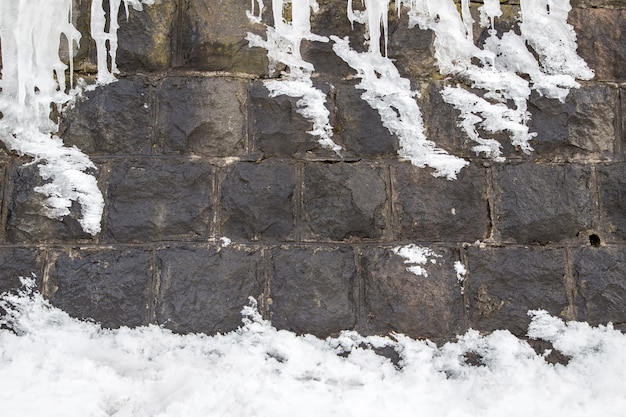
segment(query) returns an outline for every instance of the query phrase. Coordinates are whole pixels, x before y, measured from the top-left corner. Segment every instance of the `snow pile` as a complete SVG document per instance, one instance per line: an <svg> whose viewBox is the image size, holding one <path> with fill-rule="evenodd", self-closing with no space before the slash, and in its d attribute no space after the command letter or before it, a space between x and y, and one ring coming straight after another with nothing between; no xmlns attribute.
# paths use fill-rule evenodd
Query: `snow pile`
<svg viewBox="0 0 626 417"><path fill-rule="evenodd" d="M272 6L274 26L267 26L267 40L249 32L246 38L252 47L261 47L267 49L271 74L275 73L277 64L281 63L287 66L287 70L280 73L282 78L264 81L264 85L270 92L270 97L281 95L300 98L296 104L298 113L313 123L313 129L307 133L319 137L319 144L338 153L342 149L332 139L333 131L329 121L330 113L325 105L326 95L320 90L314 87L311 78L314 68L312 64L304 60L301 55L301 45L303 40L323 42L328 42L328 38L311 33L310 22L311 9L316 12L319 8L315 0L272 0ZM257 7L259 15L255 15L253 11L248 11L248 17L255 22L259 22L263 11L263 2L259 0ZM291 21L287 22L283 15L288 4L291 6ZM251 9L255 10L253 1Z"/></svg>
<svg viewBox="0 0 626 417"><path fill-rule="evenodd" d="M12 0L0 2L0 41L2 45L2 76L0 80L0 138L8 149L22 155L30 156L38 167L40 176L47 182L34 190L46 196L42 213L51 218L61 218L69 214L73 202L78 202L81 210L79 221L84 231L93 235L100 232L104 201L93 174L97 167L77 147L64 147L61 139L54 134L59 128L50 118L51 108L61 111L85 86L72 90L73 48L78 45L81 35L72 24L72 0ZM101 0L94 0L91 7L92 15L91 27L98 51L98 84L114 81L114 73L118 72L115 63L117 43L117 12L122 0L110 0L109 16L116 16L110 20L108 32L105 32L106 20ZM65 76L67 67L58 56L62 37L67 41L69 56L69 76ZM152 4L153 0L123 0L126 8L130 5L141 10L141 4ZM107 70L107 55L111 62L111 71Z"/></svg>
<svg viewBox="0 0 626 417"><path fill-rule="evenodd" d="M3 416L12 417L44 416L191 417L248 415L269 416L378 416L382 415L469 416L537 416L562 417L619 416L626 407L626 392L622 389L626 371L626 336L608 326L593 328L583 323L566 323L543 312L533 312L530 336L551 340L555 348L572 357L567 365L550 365L525 342L502 330L485 337L472 330L454 342L438 347L428 341L416 341L402 335L387 337L362 337L353 332L344 332L338 337L324 340L277 330L261 318L253 307L244 308L244 323L239 330L224 335L176 335L155 326L133 329L105 330L94 324L71 319L67 314L46 304L39 295L24 292L20 295L4 296L3 307L8 311L0 331L0 398ZM384 346L395 350L400 359L397 365L373 351ZM467 356L476 357L477 365L468 365Z"/></svg>

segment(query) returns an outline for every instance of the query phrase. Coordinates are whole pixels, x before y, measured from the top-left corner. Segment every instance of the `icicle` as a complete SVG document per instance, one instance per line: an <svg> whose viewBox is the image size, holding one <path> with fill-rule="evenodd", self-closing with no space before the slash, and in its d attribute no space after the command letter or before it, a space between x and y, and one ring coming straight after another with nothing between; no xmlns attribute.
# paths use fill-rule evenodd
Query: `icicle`
<svg viewBox="0 0 626 417"><path fill-rule="evenodd" d="M303 59L301 55L301 44L303 40L310 40L322 42L328 42L328 38L311 33L310 22L311 9L315 10L319 7L315 1L309 0L291 0L291 21L287 22L283 17L283 12L286 0L272 0L272 9L274 20L274 27L267 26L267 40L249 32L246 38L251 46L262 47L267 50L269 62L269 69L271 73L275 73L276 63L282 63L288 66L288 71L281 72L281 79L268 80L263 83L270 92L270 97L282 95L298 98L296 111L313 124L313 129L307 133L319 137L318 142L324 147L338 153L342 148L332 140L333 131L329 121L330 113L325 105L326 95L321 91L313 86L311 75L314 69L313 65ZM256 21L256 16L251 12L247 15L252 21Z"/></svg>

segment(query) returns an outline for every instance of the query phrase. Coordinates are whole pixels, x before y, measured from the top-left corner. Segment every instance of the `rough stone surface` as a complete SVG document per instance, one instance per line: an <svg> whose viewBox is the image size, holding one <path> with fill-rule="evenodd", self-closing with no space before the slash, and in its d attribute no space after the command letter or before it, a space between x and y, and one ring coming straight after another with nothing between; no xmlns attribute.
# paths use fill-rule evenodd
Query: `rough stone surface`
<svg viewBox="0 0 626 417"><path fill-rule="evenodd" d="M272 324L279 329L285 329L299 333L310 333L320 337L325 337L345 329L353 329L356 322L354 284L356 273L353 250L346 247L327 247L315 249L289 246L273 248L271 252L272 262L270 294L270 316Z"/></svg>
<svg viewBox="0 0 626 417"><path fill-rule="evenodd" d="M8 203L6 232L8 241L12 243L75 241L86 241L91 240L92 236L83 231L78 220L80 216L80 208L78 204L72 204L69 215L61 219L50 219L44 215L43 203L45 196L34 191L35 187L43 185L44 182L39 175L36 165L27 165L21 166L17 165L11 168L9 177L12 184L11 197Z"/></svg>
<svg viewBox="0 0 626 417"><path fill-rule="evenodd" d="M366 322L364 329L367 334L383 334L392 331L415 337L426 338L439 342L445 339L453 339L454 335L464 333L466 328L461 284L457 280L453 264L459 259L450 249L437 247L432 248L436 255L423 265L426 275L417 275L407 270L411 265L405 263L405 259L393 253L391 247L366 248L361 252L360 263L365 279L364 295Z"/></svg>
<svg viewBox="0 0 626 417"><path fill-rule="evenodd" d="M68 312L71 316L83 319L92 319L106 327L134 326L147 325L150 320L149 304L152 281L151 253L142 250L126 249L91 248L89 249L74 249L56 253L49 279L47 294L52 304Z"/></svg>
<svg viewBox="0 0 626 417"><path fill-rule="evenodd" d="M177 153L219 157L240 156L244 149L246 129L246 122L243 110L246 95L244 83L234 79L195 77L168 77L158 84L155 92L157 99L157 136L155 146L155 153Z"/></svg>
<svg viewBox="0 0 626 417"><path fill-rule="evenodd" d="M591 325L606 324L611 321L619 329L626 331L626 279L626 255L623 250L616 248L582 248L574 252L574 274L578 295L576 302L578 309L578 319L588 321Z"/></svg>
<svg viewBox="0 0 626 417"><path fill-rule="evenodd" d="M179 160L173 163L158 159L142 159L112 163L108 168L108 196L109 200L106 215L106 239L112 242L147 242L161 240L195 240L208 238L210 221L212 217L212 206L211 202L213 169L208 163Z"/></svg>
<svg viewBox="0 0 626 417"><path fill-rule="evenodd" d="M626 238L626 214L623 209L626 205L626 173L626 165L622 163L617 164L603 165L598 166L598 179L600 190L600 201L601 213L603 220L605 238L610 241L624 241Z"/></svg>
<svg viewBox="0 0 626 417"><path fill-rule="evenodd" d="M506 165L494 170L499 196L496 206L496 227L502 238L524 244L538 243L544 245L550 242L557 242L567 239L575 239L578 235L592 227L593 213L593 205L591 168L580 165L555 165L526 163L518 165Z"/></svg>
<svg viewBox="0 0 626 417"><path fill-rule="evenodd" d="M572 89L564 104L552 99L536 96L530 101L529 106L532 116L529 126L531 132L537 132L537 137L530 142L535 150L533 155L544 160L549 159L557 160L570 159L582 155L610 158L613 154L615 147L617 121L618 91L614 86L598 84L586 84L582 89Z"/></svg>
<svg viewBox="0 0 626 417"><path fill-rule="evenodd" d="M230 238L254 240L292 240L294 228L294 195L296 183L295 175L296 170L294 165L282 163L265 163L261 164L247 163L241 163L228 167L222 184L221 213L221 229L220 233Z"/></svg>
<svg viewBox="0 0 626 417"><path fill-rule="evenodd" d="M36 281L40 283L43 273L45 261L45 254L35 248L29 247L14 247L0 246L0 294L10 291L13 292L21 287L20 277L29 278L36 277Z"/></svg>
<svg viewBox="0 0 626 417"><path fill-rule="evenodd" d="M468 249L469 267L469 277L465 284L469 302L469 324L471 328L487 332L506 327L515 335L522 336L526 333L530 320L527 314L528 310L543 309L555 316L563 315L568 305L567 292L563 279L565 272L565 255L563 249L550 249L540 250L525 248L493 248L481 249L473 247Z"/></svg>
<svg viewBox="0 0 626 417"><path fill-rule="evenodd" d="M231 331L241 325L241 309L249 303L248 297L252 296L258 299L263 291L263 265L261 251L252 247L234 246L218 249L214 247L183 247L163 248L157 252L160 285L156 310L157 323L177 332L202 332L210 334Z"/></svg>
<svg viewBox="0 0 626 417"><path fill-rule="evenodd" d="M358 238L363 239L381 238L386 228L385 218L387 205L385 173L381 168L367 164L333 164L313 163L307 165L304 170L304 185L302 205L305 240L329 240L340 241Z"/></svg>
<svg viewBox="0 0 626 417"><path fill-rule="evenodd" d="M152 104L150 89L146 78L137 76L121 78L114 83L99 87L92 91L85 93L86 100L78 102L74 108L68 111L62 127L62 137L66 145L70 146L74 145L89 155L142 154L150 154L152 145L153 125L150 108Z"/></svg>
<svg viewBox="0 0 626 417"><path fill-rule="evenodd" d="M622 36L626 29L626 10L616 10L604 8L575 8L570 12L568 21L575 29L577 35L578 49L579 54L595 72L595 81L615 81L622 82L626 80L626 69L623 64L626 60L626 37Z"/></svg>
<svg viewBox="0 0 626 417"><path fill-rule="evenodd" d="M428 170L415 167L407 163L391 167L392 175L394 230L396 237L405 240L428 242L449 240L459 242L472 242L487 238L490 222L486 191L487 182L485 169L470 166L463 169L455 181L449 181L444 178L434 178Z"/></svg>

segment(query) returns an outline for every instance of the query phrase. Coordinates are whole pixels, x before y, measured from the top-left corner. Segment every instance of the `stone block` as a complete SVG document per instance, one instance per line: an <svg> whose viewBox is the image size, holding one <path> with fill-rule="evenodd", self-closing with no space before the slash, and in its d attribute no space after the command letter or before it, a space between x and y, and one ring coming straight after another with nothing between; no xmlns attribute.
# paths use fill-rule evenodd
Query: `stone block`
<svg viewBox="0 0 626 417"><path fill-rule="evenodd" d="M537 137L530 143L535 150L534 155L543 160L570 160L576 157L600 157L609 158L614 157L617 121L618 89L611 85L590 83L579 89L572 89L563 104L558 100L545 98L534 94L529 102L529 106L532 116L529 126L531 132L537 132Z"/></svg>
<svg viewBox="0 0 626 417"><path fill-rule="evenodd" d="M622 331L626 330L626 279L626 254L621 247L604 248L582 248L574 251L574 275L578 292L576 302L578 309L578 320L584 320L593 325L612 323Z"/></svg>
<svg viewBox="0 0 626 417"><path fill-rule="evenodd" d="M81 216L81 206L74 201L70 209L70 214L60 219L51 219L46 216L43 203L46 197L42 194L35 192L35 187L43 185L45 181L39 175L37 165L24 165L22 166L15 166L10 169L9 177L12 187L6 203L8 212L6 229L7 241L12 243L61 242L91 241L94 237L83 231L78 220Z"/></svg>
<svg viewBox="0 0 626 417"><path fill-rule="evenodd" d="M105 214L107 227L106 238L113 242L145 242L163 240L203 240L208 238L213 209L211 204L213 168L207 163L184 160L177 160L169 159L132 160L116 161L107 166L108 174L108 209Z"/></svg>
<svg viewBox="0 0 626 417"><path fill-rule="evenodd" d="M487 182L485 169L476 167L472 165L465 168L459 173L456 181L433 177L429 170L416 167L408 163L392 166L391 171L393 198L393 227L396 238L418 242L448 241L453 242L471 242L484 239L488 236L490 226L489 211L487 199Z"/></svg>
<svg viewBox="0 0 626 417"><path fill-rule="evenodd" d="M336 86L335 102L337 107L336 117L334 127L338 141L344 148L343 154L347 157L395 156L399 146L399 140L391 134L387 128L383 126L379 113L360 97L365 91L355 87L358 82L344 82Z"/></svg>
<svg viewBox="0 0 626 417"><path fill-rule="evenodd" d="M499 248L491 248L483 249L472 247L468 249L469 266L468 276L465 282L469 301L469 313L470 327L481 331L488 332L500 329L507 329L517 336L525 336L530 319L527 314L528 310L543 309L555 316L563 316L568 306L567 293L563 279L565 272L565 255L563 249Z"/></svg>
<svg viewBox="0 0 626 417"><path fill-rule="evenodd" d="M86 100L78 101L74 108L68 110L64 113L61 125L61 136L67 146L76 146L88 155L147 154L151 152L154 123L152 119L150 107L153 105L149 86L145 78L138 76L121 78L115 82L85 93Z"/></svg>
<svg viewBox="0 0 626 417"><path fill-rule="evenodd" d="M119 69L125 72L167 70L170 66L173 53L172 46L176 45L172 41L175 37L174 26L181 10L182 5L180 1L162 0L156 0L154 5L144 5L142 11L137 11L132 7L128 7L128 14L126 14L125 8L121 6L118 18L119 29L118 36L117 62Z"/></svg>
<svg viewBox="0 0 626 417"><path fill-rule="evenodd" d="M6 233L6 227L5 220L3 215L4 211L5 199L5 192L8 184L5 184L7 165L4 160L0 160L0 243L4 243L6 239L5 235ZM3 154L0 146L0 159Z"/></svg>
<svg viewBox="0 0 626 417"><path fill-rule="evenodd" d="M203 77L167 77L157 85L156 91L157 105L157 132L154 153L163 153L196 154L201 156L218 157L238 156L243 154L247 127L243 109L246 98L246 89L243 81L224 77L207 78Z"/></svg>
<svg viewBox="0 0 626 417"><path fill-rule="evenodd" d="M423 266L424 273L419 275L409 271L408 268L415 265L405 263L406 259L394 253L391 247L365 248L360 255L361 268L365 281L365 312L367 319L365 326L367 334L386 334L390 332L402 333L414 338L427 338L436 342L451 340L458 334L463 334L466 330L462 289L455 272L454 264L459 258L448 248L432 247L433 254Z"/></svg>
<svg viewBox="0 0 626 417"><path fill-rule="evenodd" d="M404 11L400 15L391 12L388 17L388 57L393 61L401 76L414 80L416 78L429 78L439 72L433 52L434 32L430 30L422 30L418 27L409 28L409 17Z"/></svg>
<svg viewBox="0 0 626 417"><path fill-rule="evenodd" d="M503 240L510 240L524 244L559 242L568 239L575 239L582 232L591 229L594 215L593 189L591 168L587 166L570 164L561 165L524 163L519 165L507 165L499 167L495 170L496 190L496 228Z"/></svg>
<svg viewBox="0 0 626 417"><path fill-rule="evenodd" d="M74 317L82 319L92 319L106 327L115 328L122 326L134 327L148 324L150 320L149 304L151 299L152 276L151 253L148 251L132 249L115 249L92 247L64 251L53 254L56 258L51 267L48 285L50 302Z"/></svg>
<svg viewBox="0 0 626 417"><path fill-rule="evenodd" d="M246 39L247 33L252 32L265 37L265 25L251 23L245 14L250 7L250 2L231 1L225 2L208 2L204 0L182 0L182 14L174 29L176 46L175 53L178 58L174 65L197 70L241 72L252 74L267 74L268 68L267 51L262 48L250 48Z"/></svg>
<svg viewBox="0 0 626 417"><path fill-rule="evenodd" d="M600 237L610 241L614 241L623 242L626 238L626 214L623 209L626 205L626 193L623 192L626 188L626 164L622 163L615 164L599 165L597 167L599 188L600 192L600 205L603 231L606 235Z"/></svg>
<svg viewBox="0 0 626 417"><path fill-rule="evenodd" d="M0 246L0 294L7 292L14 292L21 287L20 281L20 277L29 278L35 276L38 284L40 283L43 276L45 261L45 255L39 250L35 248L28 248L12 246Z"/></svg>
<svg viewBox="0 0 626 417"><path fill-rule="evenodd" d="M157 252L160 283L156 312L157 323L176 332L202 332L208 334L232 331L242 324L241 309L249 303L248 297L252 296L258 300L263 291L263 271L262 253L258 248L232 246L219 249L212 247L181 247L165 248Z"/></svg>
<svg viewBox="0 0 626 417"><path fill-rule="evenodd" d="M229 237L252 240L293 240L294 224L294 195L296 184L296 168L292 165L279 162L266 162L262 163L239 163L228 166L221 187L220 213L221 229L220 233Z"/></svg>
<svg viewBox="0 0 626 417"><path fill-rule="evenodd" d="M303 228L303 239L315 241L341 241L355 239L381 239L386 229L387 189L385 178L386 172L379 167L363 163L339 163L335 164L325 163L310 163L304 167L304 184L302 208Z"/></svg>
<svg viewBox="0 0 626 417"><path fill-rule="evenodd" d="M296 104L299 99L282 95L274 97L269 97L269 92L262 82L255 82L250 91L250 110L252 129L252 146L254 155L259 154L265 157L291 157L296 156L300 157L312 153L330 154L330 151L323 152L318 142L319 138L306 133L312 129L312 123L296 112L298 108Z"/></svg>
<svg viewBox="0 0 626 417"><path fill-rule="evenodd" d="M272 324L277 328L289 330L300 334L307 333L322 337L333 335L345 329L353 329L356 322L354 284L356 277L353 249L346 247L279 247L271 250L272 266L270 282L270 315Z"/></svg>
<svg viewBox="0 0 626 417"><path fill-rule="evenodd" d="M622 9L596 8L574 8L569 15L568 21L574 28L577 35L578 53L595 72L595 81L613 81L622 82L626 80L626 68L623 64L626 60L626 38L622 35L626 30L626 10Z"/></svg>

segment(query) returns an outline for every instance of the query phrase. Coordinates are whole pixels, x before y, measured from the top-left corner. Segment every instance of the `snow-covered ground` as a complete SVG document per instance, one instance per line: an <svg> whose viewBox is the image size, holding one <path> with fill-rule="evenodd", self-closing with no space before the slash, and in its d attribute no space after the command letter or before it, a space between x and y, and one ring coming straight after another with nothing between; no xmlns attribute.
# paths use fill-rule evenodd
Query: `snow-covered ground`
<svg viewBox="0 0 626 417"><path fill-rule="evenodd" d="M203 335L177 335L155 326L133 329L106 330L93 323L81 322L50 306L38 294L25 291L20 295L4 296L3 306L10 312L4 319L4 329L0 330L0 413L3 417L182 416L316 416L522 416L526 417L625 416L626 409L626 336L608 326L593 328L584 323L566 323L543 312L534 312L528 335L551 341L560 352L571 357L568 365L550 365L525 342L502 330L484 337L471 330L456 342L439 346L397 335L392 338L363 338L351 331L327 340L277 330L260 318L253 307L244 308L242 326L238 331L210 337ZM389 345L399 354L400 361L397 365L374 352L371 347ZM469 365L464 358L469 354L482 358L479 365Z"/></svg>

